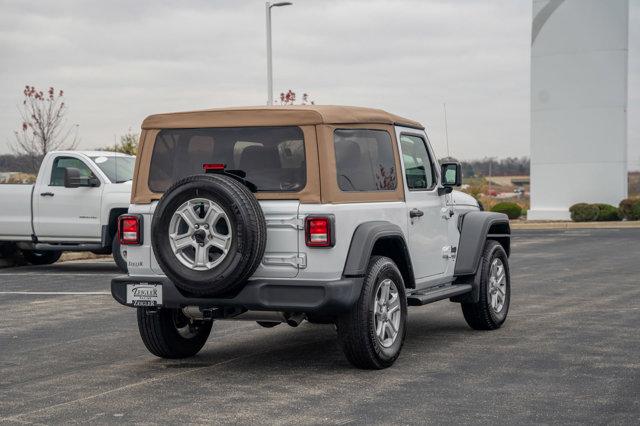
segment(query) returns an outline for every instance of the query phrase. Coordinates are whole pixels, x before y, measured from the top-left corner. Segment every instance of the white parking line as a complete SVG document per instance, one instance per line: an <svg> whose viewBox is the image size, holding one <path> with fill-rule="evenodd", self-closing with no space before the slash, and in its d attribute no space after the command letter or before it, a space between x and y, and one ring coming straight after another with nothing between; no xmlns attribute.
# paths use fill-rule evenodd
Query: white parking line
<svg viewBox="0 0 640 426"><path fill-rule="evenodd" d="M40 292L36 291L0 291L0 294L24 295L111 295L111 292L48 292L44 291Z"/></svg>

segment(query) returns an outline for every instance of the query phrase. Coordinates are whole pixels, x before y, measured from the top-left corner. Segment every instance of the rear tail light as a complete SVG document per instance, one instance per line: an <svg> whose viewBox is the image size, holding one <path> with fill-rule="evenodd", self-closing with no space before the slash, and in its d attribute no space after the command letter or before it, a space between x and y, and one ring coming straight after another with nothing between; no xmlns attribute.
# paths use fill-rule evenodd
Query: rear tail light
<svg viewBox="0 0 640 426"><path fill-rule="evenodd" d="M305 239L307 247L331 247L335 245L333 230L333 216L307 216L305 219Z"/></svg>
<svg viewBox="0 0 640 426"><path fill-rule="evenodd" d="M118 220L118 237L121 245L140 245L142 242L142 216L138 215L121 215Z"/></svg>

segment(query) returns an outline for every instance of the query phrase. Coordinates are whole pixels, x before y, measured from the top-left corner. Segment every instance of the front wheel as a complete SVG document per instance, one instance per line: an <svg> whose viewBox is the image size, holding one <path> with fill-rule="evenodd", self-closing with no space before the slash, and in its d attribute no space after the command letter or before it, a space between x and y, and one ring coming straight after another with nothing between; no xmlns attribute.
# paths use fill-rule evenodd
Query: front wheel
<svg viewBox="0 0 640 426"><path fill-rule="evenodd" d="M406 330L407 306L403 277L395 264L389 257L375 256L370 260L359 299L349 312L339 317L337 323L338 338L347 358L354 366L364 369L382 369L391 366L399 356L405 338Z"/></svg>
<svg viewBox="0 0 640 426"><path fill-rule="evenodd" d="M212 328L212 321L200 321L192 320L183 314L181 309L165 309L161 308L156 311L152 311L147 308L137 308L137 315L139 331L144 344L152 354L162 358L177 359L191 357L198 353L206 343Z"/></svg>
<svg viewBox="0 0 640 426"><path fill-rule="evenodd" d="M27 262L33 265L49 265L54 263L58 261L62 254L62 251L53 251L31 250L23 250L22 253Z"/></svg>
<svg viewBox="0 0 640 426"><path fill-rule="evenodd" d="M510 303L510 274L507 254L501 245L493 240L488 240L485 245L481 261L481 273L479 291L479 300L475 303L462 303L461 306L465 320L470 327L477 330L492 330L500 328L506 319Z"/></svg>

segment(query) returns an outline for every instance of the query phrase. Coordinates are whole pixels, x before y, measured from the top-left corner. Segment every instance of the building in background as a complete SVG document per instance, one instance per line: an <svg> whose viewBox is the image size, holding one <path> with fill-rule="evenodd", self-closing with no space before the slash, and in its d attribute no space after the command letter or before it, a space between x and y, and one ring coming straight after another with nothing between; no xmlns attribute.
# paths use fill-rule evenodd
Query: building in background
<svg viewBox="0 0 640 426"><path fill-rule="evenodd" d="M529 220L569 220L569 206L580 202L617 204L627 196L627 102L629 0L533 0L532 48L531 53L531 208L528 213Z"/></svg>

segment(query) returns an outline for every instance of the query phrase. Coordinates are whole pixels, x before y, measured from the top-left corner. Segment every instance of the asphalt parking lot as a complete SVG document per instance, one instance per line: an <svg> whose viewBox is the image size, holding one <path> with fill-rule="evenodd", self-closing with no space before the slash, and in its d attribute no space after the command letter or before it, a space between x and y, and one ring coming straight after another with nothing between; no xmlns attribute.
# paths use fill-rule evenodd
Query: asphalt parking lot
<svg viewBox="0 0 640 426"><path fill-rule="evenodd" d="M283 325L268 330L250 322L217 322L207 345L197 357L179 362L157 359L147 352L138 335L134 310L119 306L109 295L109 281L117 272L112 262L65 263L48 267L25 267L0 270L0 423L283 423L381 424L562 423L596 423L639 424L640 413L640 229L617 230L519 231L514 239L512 261L512 307L505 327L493 332L476 332L466 326L458 305L446 302L410 309L408 333L402 355L394 367L383 371L357 371L348 364L337 345L333 328L305 323L296 329Z"/></svg>

